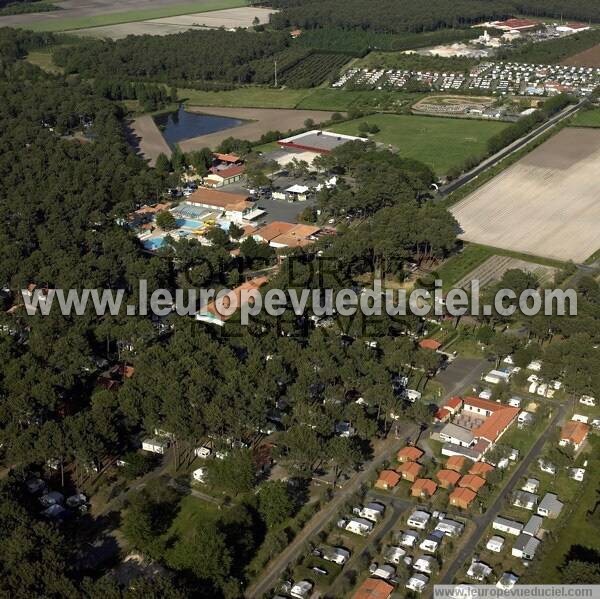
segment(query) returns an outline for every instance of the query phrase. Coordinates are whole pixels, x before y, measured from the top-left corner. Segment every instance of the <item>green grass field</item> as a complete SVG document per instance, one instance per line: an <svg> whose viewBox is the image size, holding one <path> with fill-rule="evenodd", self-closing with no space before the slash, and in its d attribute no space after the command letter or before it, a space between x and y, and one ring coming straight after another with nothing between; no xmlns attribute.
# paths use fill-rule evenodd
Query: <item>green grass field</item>
<svg viewBox="0 0 600 599"><path fill-rule="evenodd" d="M375 141L396 147L402 156L419 160L427 164L439 175L445 175L451 168L462 166L469 157L485 154L488 139L506 127L506 123L447 118L402 115L376 114L332 127L335 132L352 135L359 135L359 125L364 122L379 126L380 132L370 137Z"/></svg>
<svg viewBox="0 0 600 599"><path fill-rule="evenodd" d="M580 127L591 127L595 128L600 127L600 108L594 108L590 110L581 111L576 114L571 123L571 126Z"/></svg>
<svg viewBox="0 0 600 599"><path fill-rule="evenodd" d="M63 68L54 64L52 56L53 49L39 50L29 52L26 58L27 61L39 67L45 71L54 74L58 74L63 72Z"/></svg>
<svg viewBox="0 0 600 599"><path fill-rule="evenodd" d="M27 29L35 31L48 31L53 32L70 31L79 29L143 21L153 19L233 8L247 6L246 0L207 0L202 3L197 3L188 2L159 8L118 12L79 18L63 19L53 18L28 25Z"/></svg>
<svg viewBox="0 0 600 599"><path fill-rule="evenodd" d="M461 253L452 256L441 265L437 270L438 277L443 283L443 289L447 292L453 285L494 254L493 250L484 246L468 244Z"/></svg>
<svg viewBox="0 0 600 599"><path fill-rule="evenodd" d="M314 90L298 89L277 89L262 87L245 87L228 91L202 91L191 89L179 89L179 98L183 99L188 105L207 106L232 107L267 108L285 108L290 109L294 108L308 95Z"/></svg>

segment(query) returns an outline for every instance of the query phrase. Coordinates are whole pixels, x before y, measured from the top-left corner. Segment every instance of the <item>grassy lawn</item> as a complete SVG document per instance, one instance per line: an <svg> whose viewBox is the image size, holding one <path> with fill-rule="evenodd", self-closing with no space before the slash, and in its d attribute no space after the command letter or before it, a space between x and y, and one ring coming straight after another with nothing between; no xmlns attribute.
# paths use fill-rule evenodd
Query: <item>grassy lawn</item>
<svg viewBox="0 0 600 599"><path fill-rule="evenodd" d="M300 102L297 108L345 111L352 107L357 108L365 112L390 111L398 111L414 102L418 95L400 92L357 90L346 90L327 88L316 88Z"/></svg>
<svg viewBox="0 0 600 599"><path fill-rule="evenodd" d="M576 114L571 123L571 126L582 127L600 127L600 108L594 108L590 110L580 111Z"/></svg>
<svg viewBox="0 0 600 599"><path fill-rule="evenodd" d="M239 89L224 91L203 91L183 88L178 91L179 98L189 105L206 106L263 108L271 108L294 109L307 96L311 94L314 90L298 89L277 89L262 87L244 87Z"/></svg>
<svg viewBox="0 0 600 599"><path fill-rule="evenodd" d="M78 18L52 19L29 24L26 29L36 31L49 31L53 32L66 31L141 21L180 15L198 13L245 6L248 4L245 0L206 0L202 2L188 2L159 8L118 12Z"/></svg>
<svg viewBox="0 0 600 599"><path fill-rule="evenodd" d="M495 254L489 247L472 244L467 244L462 252L447 259L437 270L438 277L443 283L443 287L444 291L448 291L456 283L474 269Z"/></svg>
<svg viewBox="0 0 600 599"><path fill-rule="evenodd" d="M484 154L486 148L487 140L507 126L505 123L446 118L403 115L377 114L339 125L332 128L336 132L353 135L359 135L359 125L365 121L378 127L380 131L370 137L375 141L398 148L402 156L419 160L427 164L439 175L447 173L451 168L462 166L468 157Z"/></svg>
<svg viewBox="0 0 600 599"><path fill-rule="evenodd" d="M45 71L54 74L59 74L63 72L62 68L55 65L53 61L52 54L56 47L51 48L53 49L41 50L37 50L29 52L26 59L29 62L39 67Z"/></svg>
<svg viewBox="0 0 600 599"><path fill-rule="evenodd" d="M218 519L219 513L217 506L201 500L191 495L183 497L179 507L179 511L170 528L168 535L175 533L184 536L188 531L193 530L201 523L216 521Z"/></svg>

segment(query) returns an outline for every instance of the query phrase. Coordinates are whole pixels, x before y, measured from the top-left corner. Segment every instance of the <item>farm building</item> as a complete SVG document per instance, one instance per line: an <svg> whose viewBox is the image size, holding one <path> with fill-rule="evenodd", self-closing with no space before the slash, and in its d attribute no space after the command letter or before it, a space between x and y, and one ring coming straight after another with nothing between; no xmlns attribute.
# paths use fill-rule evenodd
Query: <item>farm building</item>
<svg viewBox="0 0 600 599"><path fill-rule="evenodd" d="M328 132L321 130L313 130L277 141L280 147L286 149L292 149L325 154L329 153L336 148L351 141L367 141L365 138Z"/></svg>

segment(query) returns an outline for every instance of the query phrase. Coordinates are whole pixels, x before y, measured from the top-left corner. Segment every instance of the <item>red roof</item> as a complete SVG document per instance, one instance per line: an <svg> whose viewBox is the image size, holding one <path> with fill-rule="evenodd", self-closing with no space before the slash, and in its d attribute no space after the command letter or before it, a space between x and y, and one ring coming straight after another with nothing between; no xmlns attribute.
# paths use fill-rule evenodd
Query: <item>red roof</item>
<svg viewBox="0 0 600 599"><path fill-rule="evenodd" d="M444 408L439 408L436 413L435 415L435 419L439 421L443 421L447 419L451 414L451 413L448 409Z"/></svg>
<svg viewBox="0 0 600 599"><path fill-rule="evenodd" d="M469 474L478 475L484 477L490 472L494 470L494 467L490 464L483 462L475 462L469 470Z"/></svg>
<svg viewBox="0 0 600 599"><path fill-rule="evenodd" d="M459 473L453 470L444 469L439 471L436 475L437 479L442 483L442 486L456 485L456 484L461 477Z"/></svg>
<svg viewBox="0 0 600 599"><path fill-rule="evenodd" d="M519 413L519 409L506 406L499 406L502 408L492 413L478 428L473 431L474 436L485 439L491 443L495 443L500 436L517 417Z"/></svg>
<svg viewBox="0 0 600 599"><path fill-rule="evenodd" d="M406 460L415 462L422 456L424 452L418 448L413 446L407 446L398 451L397 456L398 461L406 461Z"/></svg>
<svg viewBox="0 0 600 599"><path fill-rule="evenodd" d="M446 463L446 467L453 470L459 471L463 468L466 461L466 458L462 456L452 456L447 459Z"/></svg>
<svg viewBox="0 0 600 599"><path fill-rule="evenodd" d="M413 496L420 496L424 495L431 496L435 493L437 489L437 485L434 481L430 479L423 478L421 479L417 479L412 486L411 492Z"/></svg>
<svg viewBox="0 0 600 599"><path fill-rule="evenodd" d="M476 498L477 494L470 489L466 488L457 488L450 494L449 499L451 504L461 506L468 507L472 501Z"/></svg>
<svg viewBox="0 0 600 599"><path fill-rule="evenodd" d="M388 599L394 590L394 587L381 579L367 578L358 589L353 596L353 599Z"/></svg>
<svg viewBox="0 0 600 599"><path fill-rule="evenodd" d="M459 482L458 481L458 486L462 488L466 488L470 489L475 492L478 492L485 484L485 479L479 476L471 474L466 474L468 475L463 476Z"/></svg>
<svg viewBox="0 0 600 599"><path fill-rule="evenodd" d="M499 21L492 23L496 26L500 28L505 28L518 30L523 29L527 29L535 27L539 25L539 22L527 19L520 19L513 18L503 21Z"/></svg>
<svg viewBox="0 0 600 599"><path fill-rule="evenodd" d="M422 349L437 350L441 347L442 344L440 342L433 339L424 339L419 342L419 345Z"/></svg>
<svg viewBox="0 0 600 599"><path fill-rule="evenodd" d="M497 402L489 400L473 397L466 397L464 400L464 406L473 406L473 407L492 412L503 409L505 406Z"/></svg>
<svg viewBox="0 0 600 599"><path fill-rule="evenodd" d="M245 165L236 165L223 169L211 169L212 174L226 179L234 177L243 173L245 169Z"/></svg>
<svg viewBox="0 0 600 599"><path fill-rule="evenodd" d="M576 445L580 445L586 438L590 429L589 425L581 422L571 420L564 425L561 431L561 440L567 441Z"/></svg>
<svg viewBox="0 0 600 599"><path fill-rule="evenodd" d="M463 400L459 397L455 396L451 398L445 403L445 406L449 408L454 410L458 409L462 406L463 402Z"/></svg>
<svg viewBox="0 0 600 599"><path fill-rule="evenodd" d="M418 475L422 468L422 466L415 462L406 462L397 467L397 472L401 473L405 478L409 476L414 478Z"/></svg>
<svg viewBox="0 0 600 599"><path fill-rule="evenodd" d="M384 483L388 486L393 487L397 485L401 478L399 474L392 470L384 470L380 472L377 483L381 482Z"/></svg>
<svg viewBox="0 0 600 599"><path fill-rule="evenodd" d="M216 159L222 162L232 163L236 163L240 161L242 159L238 156L233 154L219 153L215 153L214 155Z"/></svg>

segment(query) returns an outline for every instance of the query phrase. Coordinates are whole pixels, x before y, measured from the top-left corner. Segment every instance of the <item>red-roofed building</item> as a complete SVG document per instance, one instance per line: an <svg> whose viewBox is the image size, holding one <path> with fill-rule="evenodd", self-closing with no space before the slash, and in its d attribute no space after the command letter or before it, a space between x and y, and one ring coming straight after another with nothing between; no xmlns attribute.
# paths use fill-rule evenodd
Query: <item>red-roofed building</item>
<svg viewBox="0 0 600 599"><path fill-rule="evenodd" d="M463 476L458 483L459 488L466 488L470 489L476 493L485 485L485 479L479 476L471 474L466 474L468 475Z"/></svg>
<svg viewBox="0 0 600 599"><path fill-rule="evenodd" d="M394 590L394 587L381 579L371 578L367 578L361 585L353 596L353 599L389 599Z"/></svg>
<svg viewBox="0 0 600 599"><path fill-rule="evenodd" d="M494 412L478 427L473 432L474 436L481 440L485 440L491 445L495 444L504 433L517 418L519 413L519 409L502 405L500 409Z"/></svg>
<svg viewBox="0 0 600 599"><path fill-rule="evenodd" d="M240 181L244 173L245 169L244 165L234 165L229 167L220 169L215 167L211 168L211 174L207 175L203 180L203 185L214 188L232 184Z"/></svg>
<svg viewBox="0 0 600 599"><path fill-rule="evenodd" d="M441 487L445 489L449 488L451 486L455 486L461 477L460 473L453 470L445 469L439 471L436 475Z"/></svg>
<svg viewBox="0 0 600 599"><path fill-rule="evenodd" d="M419 342L419 346L423 349L431 350L435 351L439 349L440 348L442 344L438 341L433 339L424 339Z"/></svg>
<svg viewBox="0 0 600 599"><path fill-rule="evenodd" d="M437 484L431 479L422 478L415 481L411 488L411 495L414 497L430 497L434 495L437 489Z"/></svg>
<svg viewBox="0 0 600 599"><path fill-rule="evenodd" d="M449 495L449 501L450 505L464 509L468 509L473 501L477 496L477 494L471 490L467 488L457 488Z"/></svg>
<svg viewBox="0 0 600 599"><path fill-rule="evenodd" d="M503 21L496 21L491 24L497 29L508 31L514 30L519 31L527 30L532 29L540 25L539 21L535 21L528 19L522 19L513 18Z"/></svg>
<svg viewBox="0 0 600 599"><path fill-rule="evenodd" d="M453 470L457 472L461 472L465 466L466 458L461 456L452 456L447 459L446 464L446 468Z"/></svg>
<svg viewBox="0 0 600 599"><path fill-rule="evenodd" d="M444 407L445 408L439 408L436 413L434 417L435 421L440 422L445 422L450 419L451 413L448 409Z"/></svg>
<svg viewBox="0 0 600 599"><path fill-rule="evenodd" d="M454 396L445 403L444 408L448 410L453 414L457 412L461 409L463 405L463 401L460 397Z"/></svg>
<svg viewBox="0 0 600 599"><path fill-rule="evenodd" d="M484 478L491 472L495 469L492 465L484 462L475 462L469 470L469 474L480 476Z"/></svg>
<svg viewBox="0 0 600 599"><path fill-rule="evenodd" d="M398 451L397 456L397 460L402 463L409 461L415 462L419 460L422 456L424 452L418 448L413 446L407 446Z"/></svg>
<svg viewBox="0 0 600 599"><path fill-rule="evenodd" d="M376 488L388 490L394 488L398 483L401 479L401 476L396 472L392 470L384 470L381 471L377 480L374 485Z"/></svg>
<svg viewBox="0 0 600 599"><path fill-rule="evenodd" d="M585 441L590 431L590 426L584 423L572 420L566 423L562 428L559 443L559 445L564 446L572 445L575 451L579 450Z"/></svg>
<svg viewBox="0 0 600 599"><path fill-rule="evenodd" d="M413 482L417 479L422 467L421 465L415 462L405 462L399 466L397 470L401 475L403 479Z"/></svg>

